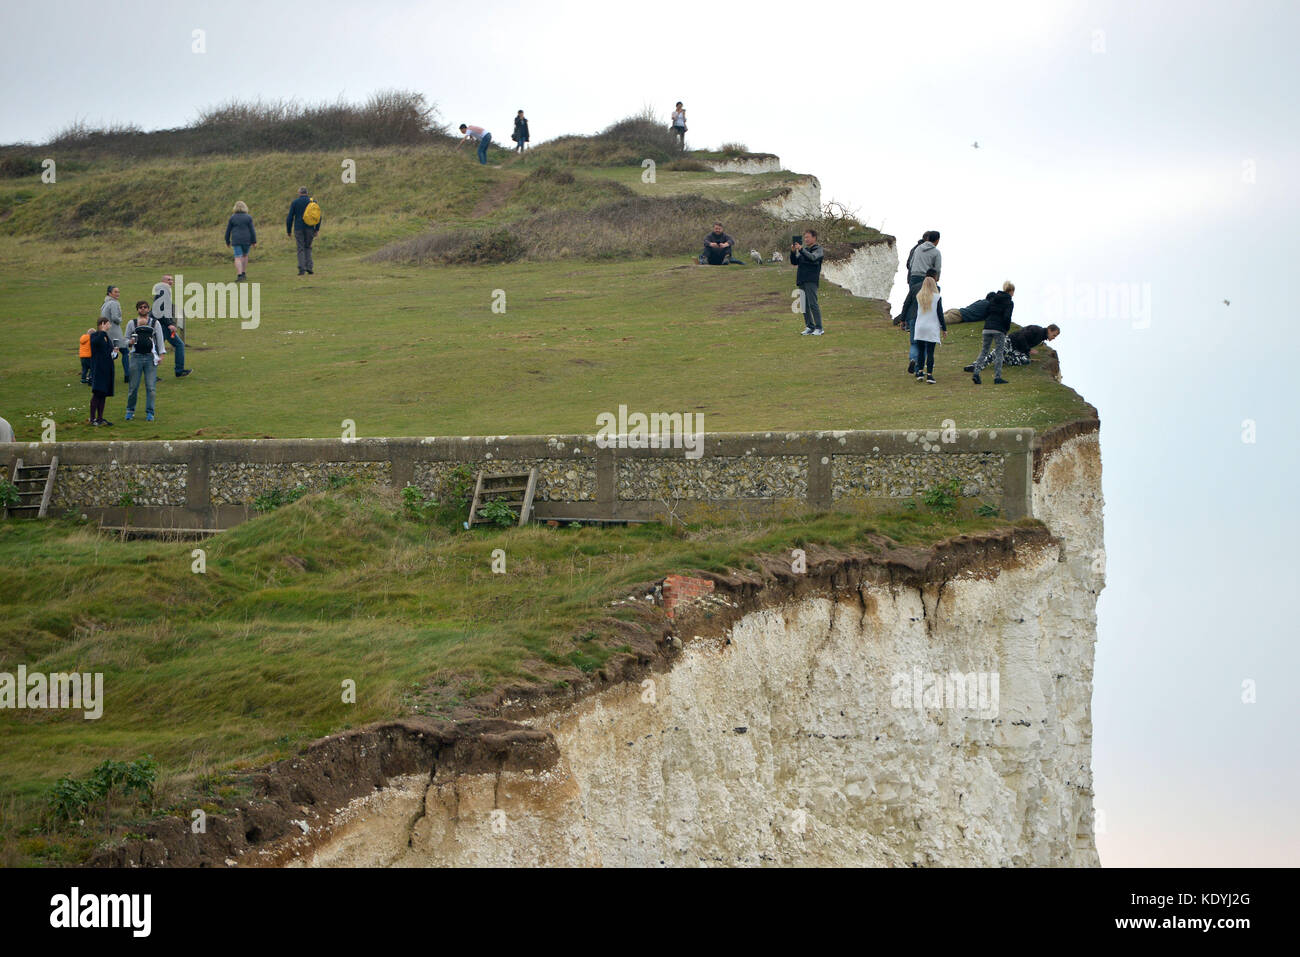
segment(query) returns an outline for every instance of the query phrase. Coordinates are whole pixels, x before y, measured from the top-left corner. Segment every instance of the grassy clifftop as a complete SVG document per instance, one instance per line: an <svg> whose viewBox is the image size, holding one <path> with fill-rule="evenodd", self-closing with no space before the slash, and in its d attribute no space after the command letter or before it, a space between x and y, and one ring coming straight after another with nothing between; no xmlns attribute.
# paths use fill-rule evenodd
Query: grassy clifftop
<svg viewBox="0 0 1300 957"><path fill-rule="evenodd" d="M743 256L786 248L792 227L758 208L796 175L719 173L702 168L700 156L674 157L658 129L636 120L629 131L560 139L519 156L498 149L482 167L470 149L431 134L419 144L233 155L129 155L104 144L49 148L59 164L56 183L43 183L38 172L0 178L0 296L6 321L38 321L52 348L11 352L0 372L0 412L29 440L43 418L54 418L60 439L332 436L351 418L362 435L590 432L597 414L625 403L634 408L705 412L708 430L933 427L950 417L961 427L1052 426L1088 412L1082 400L1038 368L1016 371L1013 388L976 390L959 371L978 349L978 330L956 329L940 353L937 387L918 387L902 375L906 346L881 302L853 298L826 283L822 291L828 335L815 341L798 337L801 321L790 311L794 271L785 263L703 270L692 263L711 221L722 218ZM155 423L120 423L121 389L110 403L111 432L83 426L88 393L77 381L76 340L97 316L107 283L120 285L127 314L164 271L203 283L233 279L223 227L236 198L249 204L260 232L248 276L260 285L261 322L252 330L231 319L189 319L186 332L193 377L176 384L164 365ZM284 213L299 184L308 184L326 212L313 277L297 278L293 243L283 233ZM849 217L820 223L828 240L880 238ZM638 157L659 157L651 183ZM343 182L345 161L355 165L355 182ZM35 162L45 147L20 151Z"/></svg>

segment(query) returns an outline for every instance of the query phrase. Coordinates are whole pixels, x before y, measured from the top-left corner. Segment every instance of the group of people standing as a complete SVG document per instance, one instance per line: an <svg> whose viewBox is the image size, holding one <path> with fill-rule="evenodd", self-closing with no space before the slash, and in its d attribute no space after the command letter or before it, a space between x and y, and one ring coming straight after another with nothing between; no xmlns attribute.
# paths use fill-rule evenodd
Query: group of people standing
<svg viewBox="0 0 1300 957"><path fill-rule="evenodd" d="M1002 375L1003 365L1027 365L1031 349L1044 342L1054 340L1061 330L1054 323L1045 328L1034 325L1010 332L1015 286L1010 281L964 308L944 311L938 285L942 267L942 256L938 249L940 232L931 230L924 233L909 253L906 264L909 291L899 315L894 321L909 332L909 359L907 371L918 380L934 384L933 368L935 348L946 335L949 322L984 322L981 350L974 362L964 367L976 385L983 384L979 373L992 361L995 373L994 384L1008 384Z"/></svg>
<svg viewBox="0 0 1300 957"><path fill-rule="evenodd" d="M173 276L165 275L155 289L153 302L141 299L135 303L135 315L124 327L118 286L109 284L96 325L81 336L79 353L82 369L81 381L90 387L92 393L88 424L92 426L112 426L104 417L107 398L115 395L116 359L121 358L124 382L129 388L125 416L126 420L134 419L140 384L144 383L146 391L146 420L154 421L157 372L169 344L174 350L176 379L187 377L194 371L185 367L185 346L179 326L179 307L172 298Z"/></svg>

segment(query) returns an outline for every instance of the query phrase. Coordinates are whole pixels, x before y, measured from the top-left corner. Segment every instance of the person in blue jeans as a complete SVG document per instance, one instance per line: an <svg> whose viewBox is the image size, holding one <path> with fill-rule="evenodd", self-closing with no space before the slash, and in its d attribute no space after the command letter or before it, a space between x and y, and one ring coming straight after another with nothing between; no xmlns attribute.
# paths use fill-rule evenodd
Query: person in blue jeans
<svg viewBox="0 0 1300 957"><path fill-rule="evenodd" d="M460 132L465 135L461 143L473 140L478 142L477 155L481 165L486 165L487 150L491 143L491 134L481 127L461 123L459 127Z"/></svg>
<svg viewBox="0 0 1300 957"><path fill-rule="evenodd" d="M173 276L165 273L159 283L154 286L154 303L151 312L152 317L161 325L164 342L173 349L175 377L187 377L194 371L185 367L185 345L180 335L179 322L181 316L180 303L175 297ZM164 297L164 284L168 291Z"/></svg>
<svg viewBox="0 0 1300 957"><path fill-rule="evenodd" d="M130 387L127 402L125 420L133 420L140 382L144 380L146 387L146 421L153 421L155 409L154 403L157 377L156 366L165 352L161 324L150 320L151 305L146 300L136 302L137 318L128 324L125 336L131 364Z"/></svg>

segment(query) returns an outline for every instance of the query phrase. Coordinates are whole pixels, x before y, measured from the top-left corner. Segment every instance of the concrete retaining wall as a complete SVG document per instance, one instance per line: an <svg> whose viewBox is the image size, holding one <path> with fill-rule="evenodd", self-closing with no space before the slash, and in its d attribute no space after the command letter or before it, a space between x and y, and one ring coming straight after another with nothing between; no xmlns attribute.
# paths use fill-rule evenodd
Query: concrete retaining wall
<svg viewBox="0 0 1300 957"><path fill-rule="evenodd" d="M398 487L415 484L429 494L443 495L457 466L498 471L540 470L534 513L538 518L617 519L788 514L831 507L880 508L914 496L943 480L958 479L964 496L999 505L1004 516L1014 519L1031 515L1033 429L939 432L869 431L705 434L702 455L691 459L682 448L601 448L594 436L529 436L123 442L0 443L0 463L9 475L16 457L28 464L44 464L56 453L61 461L51 510L119 524L126 518L123 497L131 497L130 524L141 527L226 528L252 516L255 497L302 484L314 489L328 487L332 479L353 477Z"/></svg>

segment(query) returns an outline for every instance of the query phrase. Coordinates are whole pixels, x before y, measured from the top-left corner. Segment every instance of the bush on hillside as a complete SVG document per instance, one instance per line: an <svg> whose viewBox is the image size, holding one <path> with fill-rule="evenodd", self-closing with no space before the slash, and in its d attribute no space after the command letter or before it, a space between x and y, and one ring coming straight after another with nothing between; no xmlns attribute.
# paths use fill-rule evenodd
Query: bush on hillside
<svg viewBox="0 0 1300 957"><path fill-rule="evenodd" d="M648 108L640 113L620 120L594 136L569 135L541 144L529 153L529 161L534 157L545 163L562 167L585 166L639 166L647 157L658 163L667 163L681 156L676 137L668 128L667 120L659 119L652 109Z"/></svg>
<svg viewBox="0 0 1300 957"><path fill-rule="evenodd" d="M243 102L233 101L201 111L197 120L187 127L146 132L134 126L113 125L96 129L79 120L56 135L46 146L75 154L111 155L125 158L279 151L327 150L348 147L453 144L434 103L427 102L423 94L395 90L375 93L363 103L344 102L304 104L288 100Z"/></svg>

